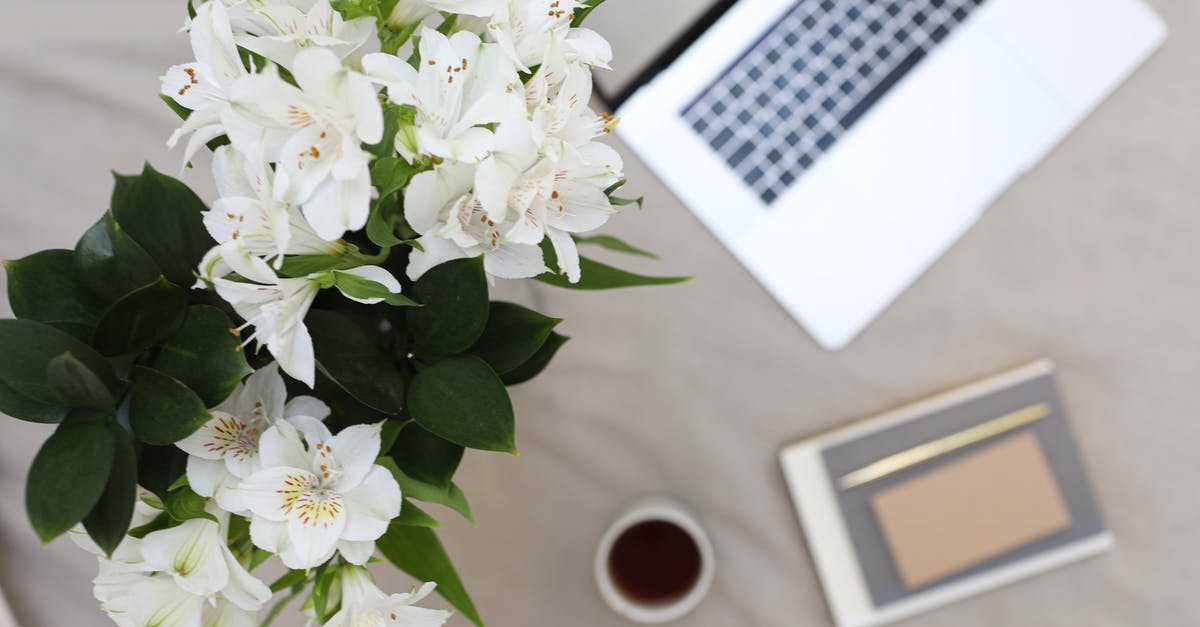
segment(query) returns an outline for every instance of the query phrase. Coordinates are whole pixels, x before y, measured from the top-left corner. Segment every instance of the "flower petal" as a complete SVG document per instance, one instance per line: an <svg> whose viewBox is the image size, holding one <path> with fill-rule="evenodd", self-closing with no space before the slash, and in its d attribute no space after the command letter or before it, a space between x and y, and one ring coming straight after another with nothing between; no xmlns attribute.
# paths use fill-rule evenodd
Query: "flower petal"
<svg viewBox="0 0 1200 627"><path fill-rule="evenodd" d="M204 519L192 519L182 522L179 526L150 533L143 538L142 551L146 565L156 570L170 573L181 588L194 594L205 596L217 593L227 586L229 573L222 551L227 549L220 537L220 531L217 523Z"/></svg>
<svg viewBox="0 0 1200 627"><path fill-rule="evenodd" d="M402 503L401 491L397 482L390 472L381 466L375 465L370 470L360 485L355 489L342 494L348 515L346 527L342 533L344 539L357 541L375 541L385 533L391 520L400 514Z"/></svg>
<svg viewBox="0 0 1200 627"><path fill-rule="evenodd" d="M328 441L321 453L329 451L340 468L340 474L332 487L336 491L345 493L359 486L372 468L375 460L379 455L381 444L381 433L382 423L353 425L344 429Z"/></svg>

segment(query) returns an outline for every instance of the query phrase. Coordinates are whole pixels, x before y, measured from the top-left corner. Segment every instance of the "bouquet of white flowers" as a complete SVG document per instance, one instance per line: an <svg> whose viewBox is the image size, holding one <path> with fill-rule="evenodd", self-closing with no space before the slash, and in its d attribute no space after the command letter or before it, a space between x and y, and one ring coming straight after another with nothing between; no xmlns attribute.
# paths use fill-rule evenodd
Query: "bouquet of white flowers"
<svg viewBox="0 0 1200 627"><path fill-rule="evenodd" d="M5 263L15 320L0 320L0 411L19 419L58 425L29 470L27 509L34 528L45 542L65 533L100 558L94 593L116 624L133 627L266 625L297 596L313 625L441 625L450 613L414 606L434 589L476 625L480 618L433 530L438 522L413 502L435 503L471 518L465 496L452 479L466 448L515 453L514 413L505 388L537 376L568 338L554 331L561 321L511 303L488 301L490 281L531 277L552 285L588 289L671 283L681 278L639 276L579 256L578 243L648 255L610 236L583 237L631 201L613 196L623 183L621 158L601 139L617 121L590 109L591 71L607 66L612 52L603 38L579 25L600 0L211 0L186 7L194 61L167 69L161 95L185 119L168 143L184 142L185 166L207 146L219 196L208 209L185 185L148 167L138 176L118 176L110 210L71 249L50 250ZM377 552L425 584L410 593L388 594L378 589L364 567ZM276 555L288 571L268 586L253 572Z"/></svg>

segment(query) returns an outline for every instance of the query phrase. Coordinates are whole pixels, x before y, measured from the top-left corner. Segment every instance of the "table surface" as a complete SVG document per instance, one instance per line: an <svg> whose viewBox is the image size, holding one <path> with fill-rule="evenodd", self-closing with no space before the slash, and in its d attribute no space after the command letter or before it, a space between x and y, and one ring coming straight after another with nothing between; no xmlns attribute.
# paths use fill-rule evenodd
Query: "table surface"
<svg viewBox="0 0 1200 627"><path fill-rule="evenodd" d="M623 625L601 602L590 575L595 542L625 502L646 494L674 495L695 509L710 531L719 558L715 588L686 625L828 625L830 620L776 462L777 449L792 440L1039 357L1053 358L1085 459L1119 544L1108 554L914 618L906 626L1200 625L1200 507L1193 478L1200 475L1200 418L1193 393L1200 379L1200 259L1200 4L1192 0L1152 1L1172 29L1166 45L1043 163L1011 188L967 235L847 350L829 354L818 347L634 156L626 151L628 177L647 205L614 220L609 231L660 253L665 261L630 264L642 270L696 275L686 286L583 294L521 283L502 286L501 293L567 319L564 328L574 338L544 377L514 390L521 457L469 453L459 477L477 515L477 529L448 516L444 538L488 623L496 626ZM157 79L170 63L189 60L180 2L48 0L4 5L5 37L0 38L0 256L14 259L47 247L69 247L106 207L112 170L134 172L145 159L173 173L180 157L163 146L176 121L156 97ZM0 582L23 626L106 625L90 595L95 561L62 539L43 549L23 517L24 474L48 428L5 419L0 427ZM202 166L187 179L211 199L211 186ZM383 584L398 590L410 585L401 575L385 574Z"/></svg>

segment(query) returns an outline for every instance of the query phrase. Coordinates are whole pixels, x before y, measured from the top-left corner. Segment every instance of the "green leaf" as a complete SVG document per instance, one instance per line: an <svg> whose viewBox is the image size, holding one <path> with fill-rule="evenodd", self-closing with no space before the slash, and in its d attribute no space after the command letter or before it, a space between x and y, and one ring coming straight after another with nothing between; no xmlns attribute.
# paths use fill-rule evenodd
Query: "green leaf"
<svg viewBox="0 0 1200 627"><path fill-rule="evenodd" d="M150 444L169 445L190 435L206 422L211 416L201 399L183 383L170 376L149 368L133 366L133 385L130 391L129 415L131 427L140 440Z"/></svg>
<svg viewBox="0 0 1200 627"><path fill-rule="evenodd" d="M190 487L185 486L169 493L165 503L167 513L176 521L181 522L193 519L207 519L215 522L219 522L213 515L205 511L205 506L209 500L194 492Z"/></svg>
<svg viewBox="0 0 1200 627"><path fill-rule="evenodd" d="M158 515L147 524L131 529L126 534L130 536L141 539L150 533L164 529L170 528L173 519L164 511Z"/></svg>
<svg viewBox="0 0 1200 627"><path fill-rule="evenodd" d="M253 371L240 348L241 340L228 316L218 309L204 305L196 305L189 308L182 327L165 343L154 364L155 369L182 382L195 392L206 407L215 407L228 398L244 377Z"/></svg>
<svg viewBox="0 0 1200 627"><path fill-rule="evenodd" d="M86 422L67 422L61 425L39 450L30 469L26 491L26 508L33 527L43 542L47 542L67 531L86 516L98 502L106 487L114 459L114 434L104 421L95 420Z"/></svg>
<svg viewBox="0 0 1200 627"><path fill-rule="evenodd" d="M68 412L67 408L50 405L35 401L20 393L0 379L0 412L15 418L29 422L53 424L61 422Z"/></svg>
<svg viewBox="0 0 1200 627"><path fill-rule="evenodd" d="M380 298L389 305L409 307L414 306L420 306L420 304L401 294L391 292L387 287L380 283L352 273L347 272L333 271L334 285L344 293L355 298L366 299Z"/></svg>
<svg viewBox="0 0 1200 627"><path fill-rule="evenodd" d="M111 414L115 409L115 403L108 389L98 376L77 358L68 352L58 356L50 361L47 367L47 379L49 386L59 395L59 401L56 405L79 409L88 409L107 414Z"/></svg>
<svg viewBox="0 0 1200 627"><path fill-rule="evenodd" d="M488 364L481 359L471 355L461 355L448 358L419 370L413 379L408 399L410 412L414 420L427 430L451 442L470 448L515 453L514 417L512 405L502 382Z"/></svg>
<svg viewBox="0 0 1200 627"><path fill-rule="evenodd" d="M431 433L415 422L411 422L401 430L393 446L389 449L380 449L389 452L399 468L407 475L445 490L449 489L454 475L464 454L464 448Z"/></svg>
<svg viewBox="0 0 1200 627"><path fill-rule="evenodd" d="M425 354L454 354L464 351L476 342L482 334L486 325L489 308L487 281L482 257L471 259L461 259L447 262L434 267L425 273L413 286L414 298L425 306L408 310L409 327L415 338L418 350Z"/></svg>
<svg viewBox="0 0 1200 627"><path fill-rule="evenodd" d="M206 209L203 203L187 186L175 179L156 171L147 163L141 174L134 176L115 175L116 182L111 201L112 213L116 220L145 250L156 261L163 274L171 281L181 286L190 286L194 282L193 273L206 253L215 244L202 224L202 214Z"/></svg>
<svg viewBox="0 0 1200 627"><path fill-rule="evenodd" d="M387 454L393 447L400 433L412 421L392 418L386 420L382 426L381 433L381 454Z"/></svg>
<svg viewBox="0 0 1200 627"><path fill-rule="evenodd" d="M307 580L308 572L303 570L290 570L270 585L270 589L272 593L277 593L283 590L304 582Z"/></svg>
<svg viewBox="0 0 1200 627"><path fill-rule="evenodd" d="M372 183L379 191L379 199L382 200L404 189L408 184L413 174L420 170L400 157L382 157L371 164L371 177Z"/></svg>
<svg viewBox="0 0 1200 627"><path fill-rule="evenodd" d="M156 495L160 500L165 501L175 482L180 478L184 479L188 455L173 445L158 446L152 445L142 445L138 459L138 470L139 484Z"/></svg>
<svg viewBox="0 0 1200 627"><path fill-rule="evenodd" d="M584 0L582 3L583 7L577 8L574 12L574 17L571 23L572 27L576 28L580 27L591 12L606 0Z"/></svg>
<svg viewBox="0 0 1200 627"><path fill-rule="evenodd" d="M43 322L67 322L90 326L94 325L104 307L103 303L90 292L80 277L75 264L73 251L57 249L42 251L18 260L3 262L8 281L8 297L15 317Z"/></svg>
<svg viewBox="0 0 1200 627"><path fill-rule="evenodd" d="M386 105L383 112L384 128L380 143L366 146L366 150L377 159L372 165L372 170L376 168L374 164L384 159L392 158L395 152L395 136L399 129L400 117L400 108L393 105Z"/></svg>
<svg viewBox="0 0 1200 627"><path fill-rule="evenodd" d="M645 257L653 259L659 259L659 257L653 253L631 245L616 237L609 235L598 235L589 237L579 236L573 236L576 242L580 244L588 244L597 245L612 251Z"/></svg>
<svg viewBox="0 0 1200 627"><path fill-rule="evenodd" d="M348 269L364 265L361 257L355 254L356 248L348 248L347 253L336 255L296 255L286 257L281 267L278 271L279 276L287 278L307 277L309 275L332 270Z"/></svg>
<svg viewBox="0 0 1200 627"><path fill-rule="evenodd" d="M473 603L439 539L430 528L392 524L387 531L377 542L377 546L387 559L402 570L420 581L432 581L437 583L436 591L476 625L482 626L482 621Z"/></svg>
<svg viewBox="0 0 1200 627"><path fill-rule="evenodd" d="M409 500L405 499L399 516L393 520L391 524L435 528L440 527L440 523Z"/></svg>
<svg viewBox="0 0 1200 627"><path fill-rule="evenodd" d="M83 520L83 524L88 534L107 555L111 555L124 539L131 522L137 495L137 462L133 439L124 429L116 425L112 425L111 430L114 436L115 454L105 490L97 503Z"/></svg>
<svg viewBox="0 0 1200 627"><path fill-rule="evenodd" d="M153 258L116 222L111 212L106 212L103 217L84 234L76 245L73 257L79 278L88 289L108 303L115 301L132 291L154 281L161 274Z"/></svg>
<svg viewBox="0 0 1200 627"><path fill-rule="evenodd" d="M79 360L107 386L115 385L116 378L111 364L91 347L75 338L49 325L25 320L0 320L0 380L8 389L42 405L57 406L61 400L60 392L50 385L47 376L49 364L55 358L65 353L69 353ZM11 409L17 409L20 403L13 403L11 407L0 407L7 412Z"/></svg>
<svg viewBox="0 0 1200 627"><path fill-rule="evenodd" d="M159 276L155 281L128 294L112 305L102 317L96 327L94 342L97 349L109 356L128 354L159 344L177 331L182 323L187 311L187 294L183 289Z"/></svg>
<svg viewBox="0 0 1200 627"><path fill-rule="evenodd" d="M691 277L660 277L646 276L618 269L582 256L580 257L581 279L576 283L570 283L566 276L551 272L544 273L535 277L538 281L559 287L582 290L598 290L631 287L676 284L691 280Z"/></svg>
<svg viewBox="0 0 1200 627"><path fill-rule="evenodd" d="M344 314L321 310L310 310L306 322L313 340L317 364L322 372L344 390L360 402L378 411L392 415L399 414L403 408L405 388L403 375L390 356L375 338L370 337L362 328Z"/></svg>
<svg viewBox="0 0 1200 627"><path fill-rule="evenodd" d="M540 374L548 365L558 351L570 338L560 334L552 332L539 351L523 364L501 376L503 383L510 386L525 382Z"/></svg>
<svg viewBox="0 0 1200 627"><path fill-rule="evenodd" d="M394 458L384 456L377 459L375 463L388 469L393 475L397 481L405 498L412 499L444 506L456 512L474 525L473 515L464 493L454 483L447 488L442 488L410 477L397 467Z"/></svg>
<svg viewBox="0 0 1200 627"><path fill-rule="evenodd" d="M484 333L469 351L485 360L495 372L501 375L518 367L537 353L555 327L563 321L559 318L553 318L527 308L507 302L492 302Z"/></svg>

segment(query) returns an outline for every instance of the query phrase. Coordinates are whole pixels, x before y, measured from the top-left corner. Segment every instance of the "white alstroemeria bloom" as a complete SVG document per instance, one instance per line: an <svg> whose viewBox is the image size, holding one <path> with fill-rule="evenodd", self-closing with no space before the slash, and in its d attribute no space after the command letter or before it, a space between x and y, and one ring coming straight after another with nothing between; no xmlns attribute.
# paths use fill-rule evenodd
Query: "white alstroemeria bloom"
<svg viewBox="0 0 1200 627"><path fill-rule="evenodd" d="M250 531L255 546L278 554L285 565L294 569L307 569L326 562L337 550L347 562L365 564L374 550L374 543L386 530L390 521L399 514L402 502L399 485L389 471L373 463L381 447L381 424L350 426L334 436L319 421L279 422L264 434L260 442L260 453L264 468L243 482L239 488L243 499L253 514Z"/></svg>
<svg viewBox="0 0 1200 627"><path fill-rule="evenodd" d="M546 271L541 249L536 245L510 242L505 238L520 217L511 211L504 222L499 223L489 218L473 188L476 168L461 164L446 164L414 176L406 192L405 215L410 225L423 236L418 239L424 250L412 250L406 274L415 281L429 269L445 261L483 255L485 269L489 275L505 279L528 278Z"/></svg>
<svg viewBox="0 0 1200 627"><path fill-rule="evenodd" d="M93 595L100 601L102 610L120 627L255 627L259 624L257 612L242 609L220 596L208 597L192 594L179 587L171 576L165 573L144 573L121 571L101 560L100 573L94 580Z"/></svg>
<svg viewBox="0 0 1200 627"><path fill-rule="evenodd" d="M222 113L227 106L230 88L238 78L247 74L237 51L226 8L220 2L209 2L197 7L195 16L190 23L190 36L195 62L172 66L163 78L161 92L192 112L182 126L174 132L168 141L168 146L173 148L183 135L192 134L185 150L184 161L185 165L201 146L225 132L221 123Z"/></svg>
<svg viewBox="0 0 1200 627"><path fill-rule="evenodd" d="M345 59L360 49L375 32L375 19L367 15L346 22L340 13L334 10L328 0L319 0L304 9L285 2L263 3L257 6L247 6L240 10L246 17L247 31L234 37L238 44L290 70L298 53L307 48L320 47L331 51L340 59Z"/></svg>
<svg viewBox="0 0 1200 627"><path fill-rule="evenodd" d="M553 177L553 188L545 206L545 231L555 251L558 265L572 283L580 281L581 274L578 250L571 234L591 231L605 224L616 211L605 193L605 189L622 179L623 163L618 153L609 145L593 142L565 154Z"/></svg>
<svg viewBox="0 0 1200 627"><path fill-rule="evenodd" d="M212 410L212 418L190 436L176 443L178 447L188 453L187 475L190 486L197 494L214 499L222 510L234 513L245 513L245 506L238 500L238 492L232 489L239 480L247 478L262 467L259 457L259 440L262 433L277 422L301 416L323 421L331 412L324 402L312 396L297 396L288 401L285 382L279 371L279 363L273 362L245 379L226 400Z"/></svg>
<svg viewBox="0 0 1200 627"><path fill-rule="evenodd" d="M444 624L452 614L447 611L415 607L416 603L428 596L436 586L433 582L427 583L409 593L388 595L378 588L370 574L364 567L352 566L341 569L339 573L341 588L341 610L322 626L325 627L437 627Z"/></svg>
<svg viewBox="0 0 1200 627"><path fill-rule="evenodd" d="M572 0L508 0L501 3L489 22L487 29L494 41L499 44L523 72L542 63L555 42L560 42L566 59L593 67L607 68L612 56L611 47L605 39L595 32L585 28L571 28L571 23L575 16L574 11L584 5Z"/></svg>
<svg viewBox="0 0 1200 627"><path fill-rule="evenodd" d="M177 526L149 533L143 539L141 547L145 565L149 570L168 574L178 587L188 593L206 598L218 595L244 611L257 611L270 599L271 593L268 587L244 568L226 544L226 539L229 514L210 508L210 512L217 515L221 523L206 519L190 519Z"/></svg>
<svg viewBox="0 0 1200 627"><path fill-rule="evenodd" d="M396 137L396 150L410 162L420 153L447 160L473 163L483 158L492 147L493 133L480 125L498 122L506 115L521 108L521 83L516 69L495 44L484 43L473 32L458 32L449 38L434 30L426 28L421 31L419 49L422 60L417 70L396 56L379 53L363 56L363 69L371 79L387 87L388 97L393 103L414 106L417 112L414 129L402 130Z"/></svg>
<svg viewBox="0 0 1200 627"><path fill-rule="evenodd" d="M230 105L222 119L232 144L246 154L262 154L267 161L277 163L274 185L276 197L301 206L304 217L321 238L334 242L346 231L361 229L367 222L371 192L368 154L360 145L379 143L383 130L382 111L373 86L366 77L344 67L335 54L322 48L309 48L296 55L292 72L300 88L283 81L270 66L262 73L241 78L232 85Z"/></svg>
<svg viewBox="0 0 1200 627"><path fill-rule="evenodd" d="M220 260L246 278L259 279L272 276L265 266L265 262L273 260L275 269L281 267L285 255L339 255L348 250L344 243L327 241L319 236L295 206L274 197L274 173L264 159L243 154L231 146L222 146L214 152L213 168L219 197L214 203L211 210L204 213L204 223L209 233L218 243ZM211 276L212 260L202 266L211 269L204 275Z"/></svg>
<svg viewBox="0 0 1200 627"><path fill-rule="evenodd" d="M540 68L526 87L526 100L534 127L534 138L539 147L565 152L574 147L583 145L608 132L611 117L605 118L594 113L588 106L592 93L592 80L590 71L583 66L564 63L556 65L546 65ZM558 141L559 146L546 146Z"/></svg>

